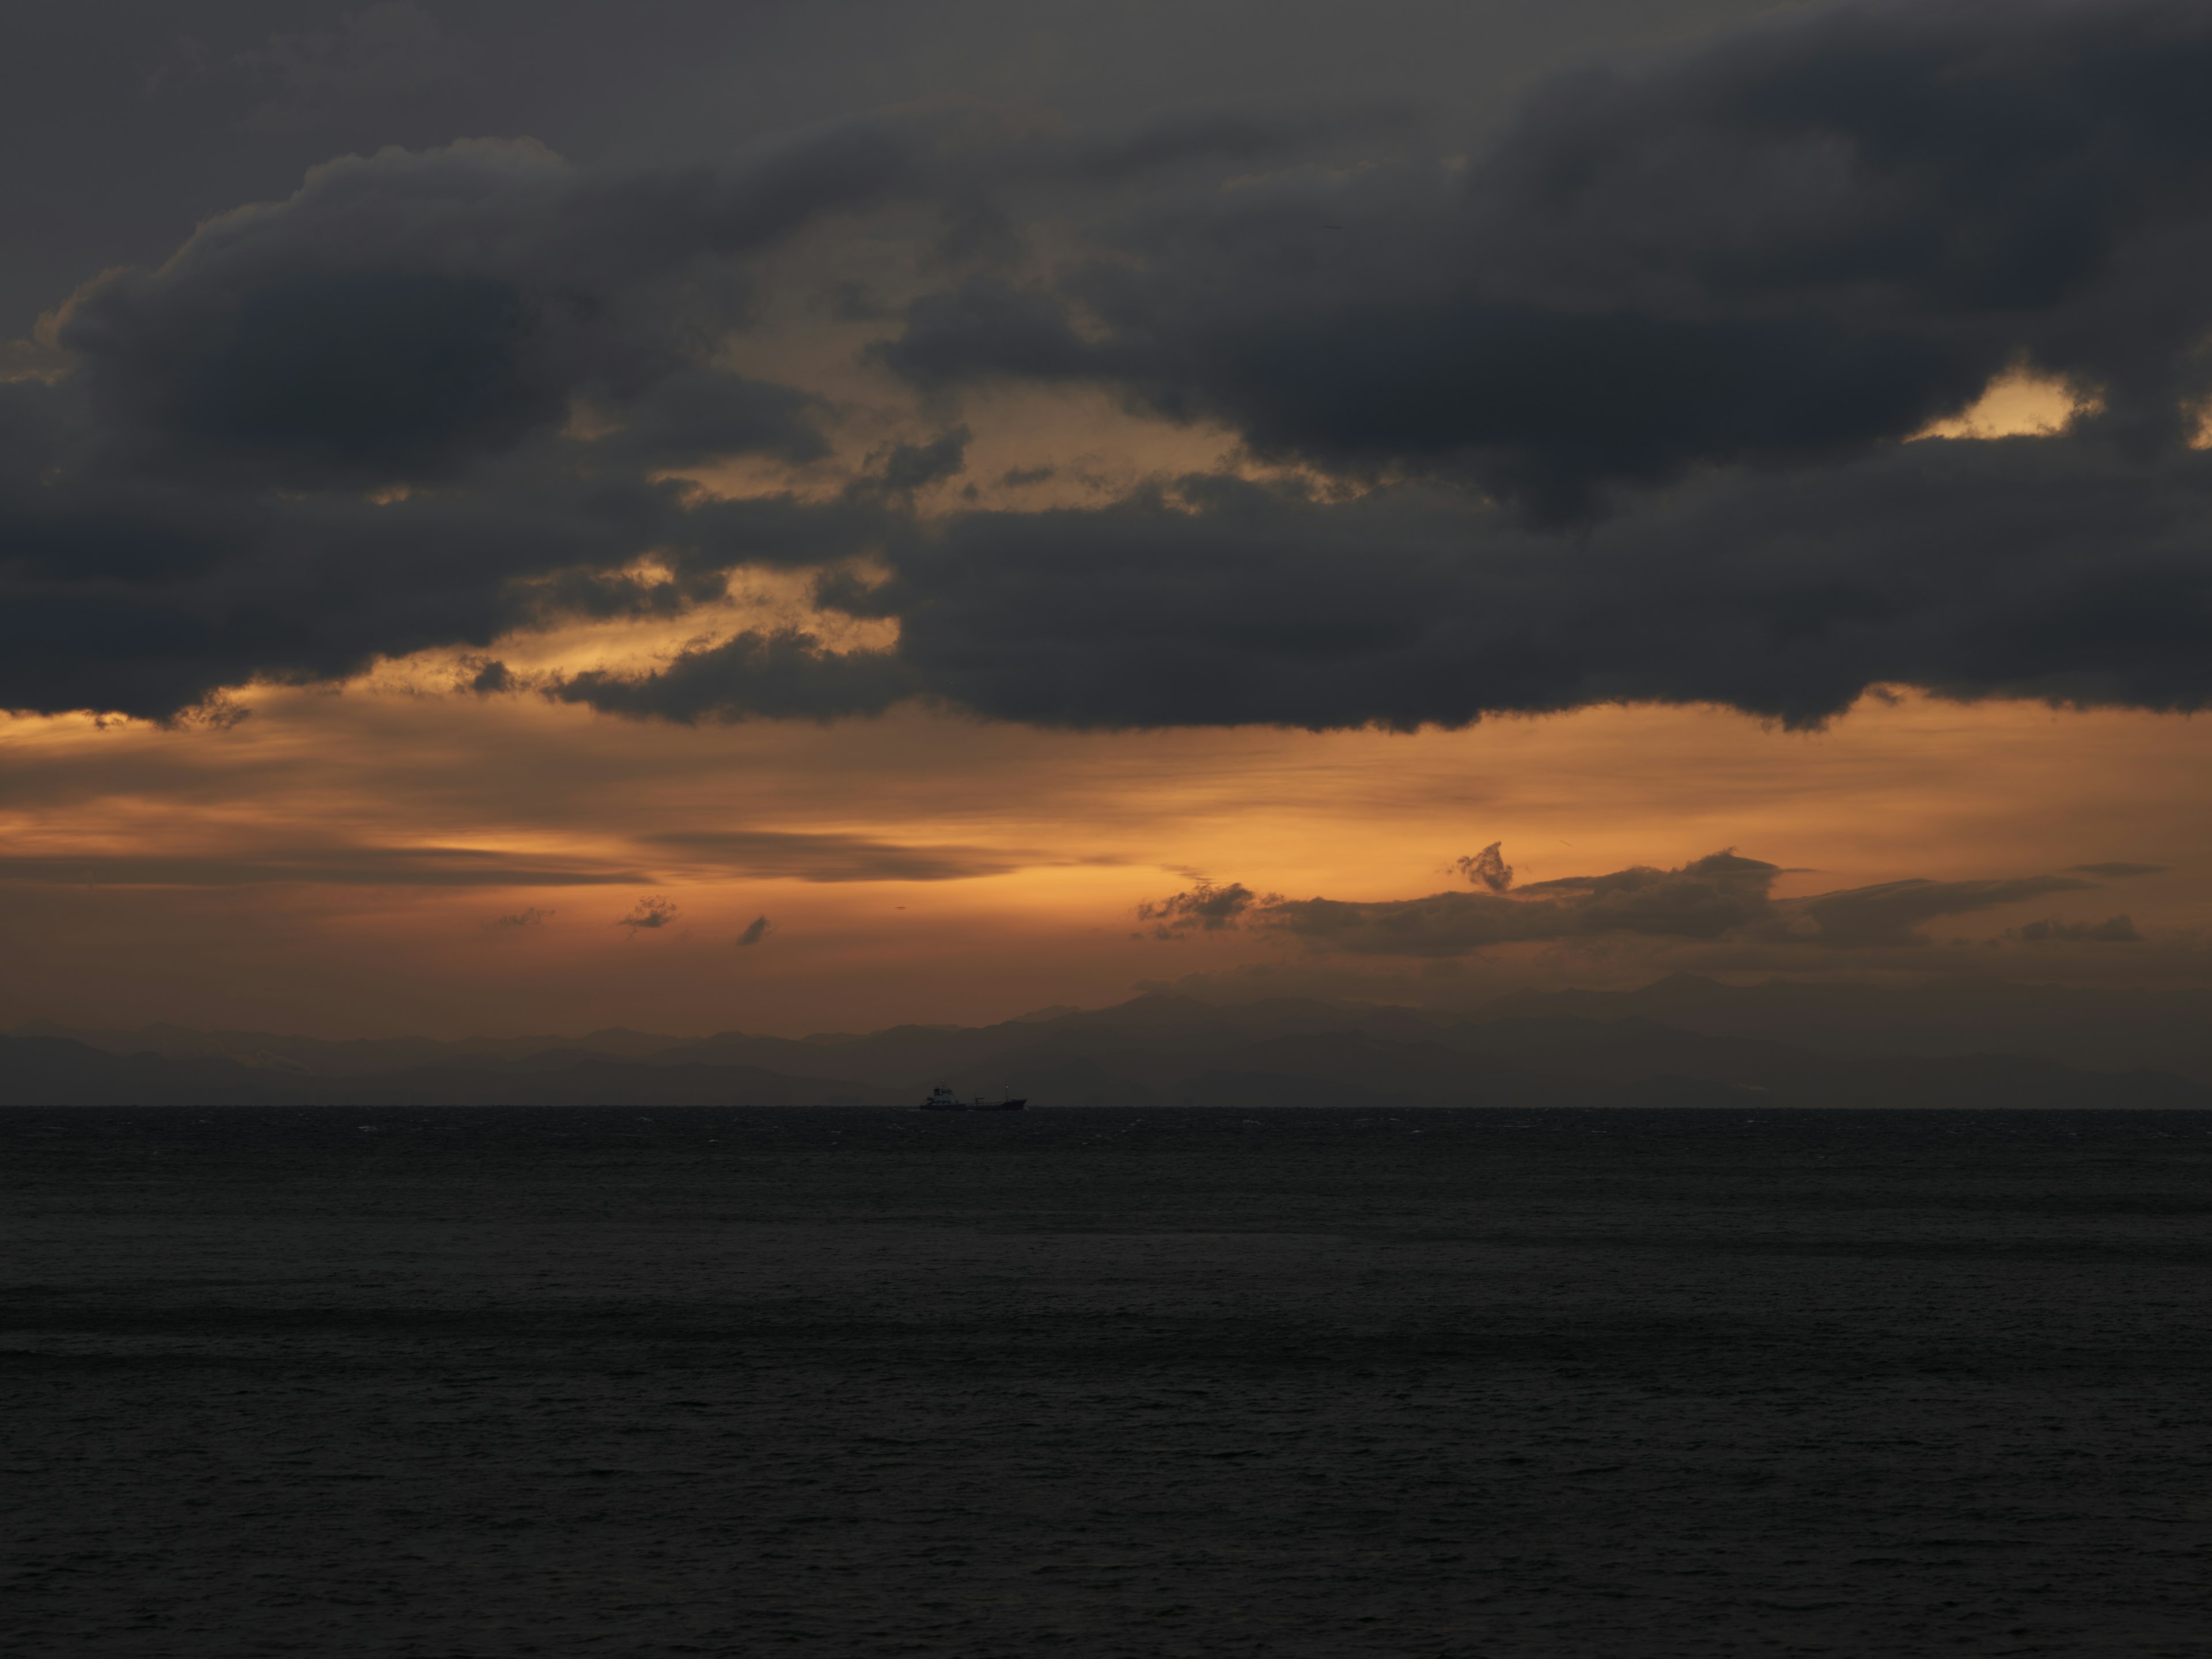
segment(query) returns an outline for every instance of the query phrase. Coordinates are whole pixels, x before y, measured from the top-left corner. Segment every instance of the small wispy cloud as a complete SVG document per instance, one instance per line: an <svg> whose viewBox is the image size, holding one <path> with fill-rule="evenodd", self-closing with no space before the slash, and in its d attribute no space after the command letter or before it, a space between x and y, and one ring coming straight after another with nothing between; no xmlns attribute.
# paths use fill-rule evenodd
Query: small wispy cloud
<svg viewBox="0 0 2212 1659"><path fill-rule="evenodd" d="M617 926L637 931L657 930L671 925L678 915L678 907L672 901L656 896L640 900L629 914L617 921Z"/></svg>
<svg viewBox="0 0 2212 1659"><path fill-rule="evenodd" d="M734 943L740 947L752 946L761 942L772 930L771 923L763 913L748 925Z"/></svg>
<svg viewBox="0 0 2212 1659"><path fill-rule="evenodd" d="M1492 842L1476 854L1460 857L1456 862L1456 867L1471 885L1483 888L1492 893L1504 893L1512 886L1514 868L1504 862L1502 854L1502 842Z"/></svg>
<svg viewBox="0 0 2212 1659"><path fill-rule="evenodd" d="M526 928L541 925L557 912L552 909L532 906L516 912L501 915L487 921L482 925L485 932L499 932Z"/></svg>

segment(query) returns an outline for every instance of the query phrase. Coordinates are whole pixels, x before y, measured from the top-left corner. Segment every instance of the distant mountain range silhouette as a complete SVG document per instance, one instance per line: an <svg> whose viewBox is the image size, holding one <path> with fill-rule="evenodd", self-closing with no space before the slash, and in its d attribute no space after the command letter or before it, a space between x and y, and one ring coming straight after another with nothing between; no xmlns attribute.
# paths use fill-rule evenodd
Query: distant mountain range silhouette
<svg viewBox="0 0 2212 1659"><path fill-rule="evenodd" d="M985 1027L908 1026L793 1039L726 1032L694 1040L612 1028L575 1038L326 1040L160 1025L121 1031L26 1025L0 1038L0 1104L905 1104L941 1079L963 1093L1011 1089L1042 1108L1059 1106L1692 1105L1969 1107L2212 1106L2212 994L2136 993L1953 981L1909 988L1778 982L1741 988L1680 975L1632 992L1520 992L1465 1013L1287 998L1224 1005L1156 993L1101 1011L1049 1010Z"/></svg>

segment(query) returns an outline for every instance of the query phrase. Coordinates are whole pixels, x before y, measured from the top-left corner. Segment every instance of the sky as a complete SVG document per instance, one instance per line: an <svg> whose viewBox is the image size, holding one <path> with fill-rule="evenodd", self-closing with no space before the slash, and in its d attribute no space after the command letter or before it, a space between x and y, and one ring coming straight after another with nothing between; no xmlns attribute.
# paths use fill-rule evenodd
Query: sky
<svg viewBox="0 0 2212 1659"><path fill-rule="evenodd" d="M1142 988L1468 1004L1522 985L1634 985L1663 974L2169 986L2212 982L2203 833L2212 803L2212 6L2193 3L1186 3L34 4L0 78L0 1024L185 1024L328 1035L849 1030L1112 1003Z"/></svg>

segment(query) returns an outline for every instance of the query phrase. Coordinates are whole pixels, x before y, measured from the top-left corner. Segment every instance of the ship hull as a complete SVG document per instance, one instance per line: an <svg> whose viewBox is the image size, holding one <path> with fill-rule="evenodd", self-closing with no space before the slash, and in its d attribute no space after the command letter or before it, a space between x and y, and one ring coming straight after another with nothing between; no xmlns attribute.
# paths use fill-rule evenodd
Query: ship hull
<svg viewBox="0 0 2212 1659"><path fill-rule="evenodd" d="M970 1112L1016 1111L1026 1109L1026 1099L1012 1099L998 1102L926 1102L918 1109L926 1111L952 1111Z"/></svg>

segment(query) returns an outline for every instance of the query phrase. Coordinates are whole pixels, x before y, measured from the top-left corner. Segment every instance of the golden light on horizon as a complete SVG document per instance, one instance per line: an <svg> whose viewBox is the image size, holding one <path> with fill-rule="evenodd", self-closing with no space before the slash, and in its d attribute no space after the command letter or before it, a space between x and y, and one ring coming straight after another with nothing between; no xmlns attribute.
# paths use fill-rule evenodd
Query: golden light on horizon
<svg viewBox="0 0 2212 1659"><path fill-rule="evenodd" d="M526 695L486 698L426 690L416 675L382 672L340 691L250 687L234 725L179 728L60 716L0 721L12 793L0 811L11 867L2 889L24 921L6 994L55 1004L88 994L118 951L141 955L140 1006L167 1018L213 1018L204 976L146 941L188 916L210 943L228 933L289 965L258 991L223 994L273 1000L290 1024L352 1030L549 1027L557 1010L605 1007L593 1022L800 1030L914 1018L1000 1018L1040 1003L1114 1000L1136 981L1296 957L1283 941L1232 933L1167 945L1132 938L1136 906L1204 877L1297 897L1400 899L1457 885L1454 859L1501 839L1523 883L1646 864L1673 867L1727 846L1788 866L1777 892L1807 893L1895 879L2033 874L2115 859L2172 866L2172 873L2080 902L2106 911L2155 900L2167 932L2212 922L2192 860L2212 798L2212 725L2176 716L1877 696L1820 732L1787 733L1724 710L1617 707L1406 734L1235 729L1069 734L902 708L875 720L670 726L620 720ZM619 924L641 897L672 902L676 922L643 933ZM733 942L763 913L776 930L758 949Z"/></svg>

